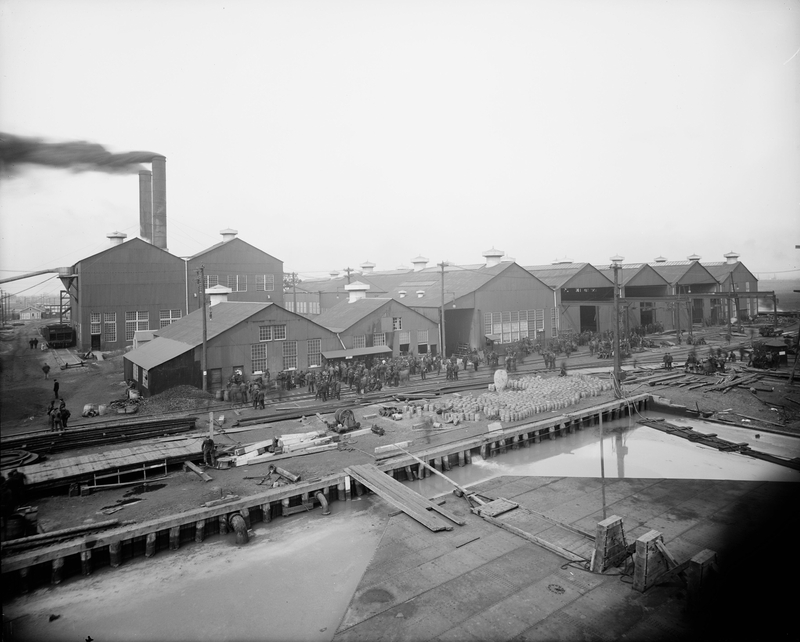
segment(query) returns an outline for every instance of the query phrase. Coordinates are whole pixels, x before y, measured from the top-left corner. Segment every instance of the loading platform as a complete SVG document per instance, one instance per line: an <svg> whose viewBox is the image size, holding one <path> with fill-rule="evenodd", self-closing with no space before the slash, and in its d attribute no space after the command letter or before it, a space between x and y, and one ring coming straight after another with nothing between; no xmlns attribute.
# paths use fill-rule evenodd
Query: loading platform
<svg viewBox="0 0 800 642"><path fill-rule="evenodd" d="M463 439L417 449L412 453L390 456L366 467L351 465L321 477L276 488L172 515L114 527L66 541L23 550L3 548L1 571L4 577L13 578L14 591L27 592L32 586L46 583L59 584L66 575L81 573L88 576L95 567L106 566L118 567L125 560L140 556L151 557L163 549L177 550L183 543L202 542L208 536L227 533L234 520L244 519L248 529L256 522L270 522L276 517L321 506L326 509L328 502L350 500L352 491L358 496L363 495L366 487L393 497L395 508L399 504L418 517L423 517L441 531L451 530L458 521L438 506L430 506L425 499L396 489L400 481L428 477L431 468L442 472L471 463L473 453L488 458L521 447L532 447L543 440L553 440L602 422L632 415L646 407L651 395L641 394L600 404L534 422L518 422ZM100 471L110 472L108 454L82 457L25 467L30 482L44 484L59 481L91 478ZM173 463L201 458L200 439L194 447L173 442L123 451L113 464L130 463L137 457L158 461L166 458ZM521 530L528 532L532 525L529 520ZM553 541L566 543L559 535Z"/></svg>

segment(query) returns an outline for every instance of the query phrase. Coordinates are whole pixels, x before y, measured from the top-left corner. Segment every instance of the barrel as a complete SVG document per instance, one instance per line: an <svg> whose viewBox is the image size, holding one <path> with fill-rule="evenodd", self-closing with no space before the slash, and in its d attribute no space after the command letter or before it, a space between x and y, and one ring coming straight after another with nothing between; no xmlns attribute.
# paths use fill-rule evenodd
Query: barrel
<svg viewBox="0 0 800 642"><path fill-rule="evenodd" d="M97 406L98 410L98 415L103 416L101 415L105 415L107 410L107 406L104 404L100 404Z"/></svg>

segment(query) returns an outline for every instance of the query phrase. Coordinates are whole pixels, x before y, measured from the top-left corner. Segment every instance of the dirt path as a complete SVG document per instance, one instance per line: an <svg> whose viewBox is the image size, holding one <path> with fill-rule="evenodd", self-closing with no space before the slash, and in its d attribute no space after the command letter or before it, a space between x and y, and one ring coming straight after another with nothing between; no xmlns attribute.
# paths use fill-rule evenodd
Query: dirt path
<svg viewBox="0 0 800 642"><path fill-rule="evenodd" d="M64 399L72 414L72 422L78 421L85 403L106 403L112 399L121 397L124 389L121 358L105 361L89 361L85 367L62 370L53 350L41 350L43 343L39 330L47 321L37 321L0 332L0 389L2 393L2 403L0 407L0 430L3 436L34 430L39 430L48 426L46 411L53 394L54 378L60 383L59 396ZM34 337L39 337L39 349L32 350L27 342ZM42 367L46 362L50 367L49 378L45 379Z"/></svg>

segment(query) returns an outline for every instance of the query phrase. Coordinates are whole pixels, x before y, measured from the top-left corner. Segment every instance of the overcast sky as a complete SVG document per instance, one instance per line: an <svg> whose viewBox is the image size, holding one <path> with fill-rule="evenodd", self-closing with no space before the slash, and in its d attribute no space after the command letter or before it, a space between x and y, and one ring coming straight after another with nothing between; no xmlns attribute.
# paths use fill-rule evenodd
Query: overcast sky
<svg viewBox="0 0 800 642"><path fill-rule="evenodd" d="M178 256L193 254L221 240L219 230L232 226L242 239L283 260L287 269L308 278L370 261L380 270L408 266L420 254L435 262L478 263L487 248L499 248L524 266L566 258L602 265L618 253L628 262L684 259L693 252L712 262L733 249L752 271L800 279L800 274L800 67L800 2L783 0L489 1L0 0L0 132L56 142L78 140L101 144L112 152L147 150L167 156L167 247ZM109 232L138 236L138 174L79 172L25 165L4 168L0 190L0 277L73 263L107 247ZM44 276L1 286L9 292L55 290L59 283Z"/></svg>

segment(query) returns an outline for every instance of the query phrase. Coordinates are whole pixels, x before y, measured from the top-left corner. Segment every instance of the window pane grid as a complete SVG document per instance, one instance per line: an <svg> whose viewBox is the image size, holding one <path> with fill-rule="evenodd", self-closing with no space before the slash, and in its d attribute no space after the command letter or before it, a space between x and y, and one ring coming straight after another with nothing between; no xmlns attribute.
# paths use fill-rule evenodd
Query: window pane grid
<svg viewBox="0 0 800 642"><path fill-rule="evenodd" d="M321 365L321 339L309 339L307 342L308 364L309 366L316 365Z"/></svg>
<svg viewBox="0 0 800 642"><path fill-rule="evenodd" d="M267 346L259 343L251 345L251 371L256 372L260 371L265 372L267 368Z"/></svg>
<svg viewBox="0 0 800 642"><path fill-rule="evenodd" d="M283 345L283 369L293 368L297 368L297 341L286 341Z"/></svg>

